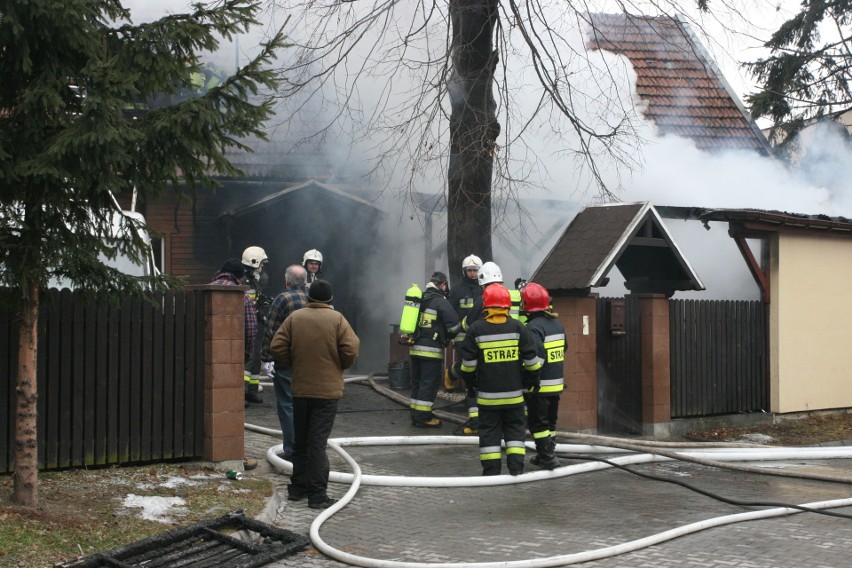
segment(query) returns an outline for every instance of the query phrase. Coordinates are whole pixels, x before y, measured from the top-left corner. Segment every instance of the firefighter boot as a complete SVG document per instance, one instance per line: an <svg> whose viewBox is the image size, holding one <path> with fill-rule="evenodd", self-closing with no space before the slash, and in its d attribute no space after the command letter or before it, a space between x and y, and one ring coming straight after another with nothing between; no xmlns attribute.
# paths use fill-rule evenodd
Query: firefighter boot
<svg viewBox="0 0 852 568"><path fill-rule="evenodd" d="M555 442L553 437L549 436L535 441L536 445L537 455L531 459L531 464L535 465L543 469L551 470L559 467L560 463L555 454Z"/></svg>
<svg viewBox="0 0 852 568"><path fill-rule="evenodd" d="M259 392L260 388L259 381L260 380L247 373L244 376L244 385L245 401L248 403L254 403L259 404L263 403L263 399Z"/></svg>
<svg viewBox="0 0 852 568"><path fill-rule="evenodd" d="M443 382L443 386L446 392L451 393L455 391L455 382L453 377L448 369L444 371Z"/></svg>

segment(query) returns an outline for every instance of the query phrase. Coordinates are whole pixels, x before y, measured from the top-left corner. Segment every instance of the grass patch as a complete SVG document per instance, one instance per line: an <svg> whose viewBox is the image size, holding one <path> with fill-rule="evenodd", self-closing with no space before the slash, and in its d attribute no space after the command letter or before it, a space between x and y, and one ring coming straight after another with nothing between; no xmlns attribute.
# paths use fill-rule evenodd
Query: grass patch
<svg viewBox="0 0 852 568"><path fill-rule="evenodd" d="M772 438L772 444L788 446L811 445L852 439L852 413L834 413L830 414L815 415L799 418L781 418L776 423L750 427L722 427L688 433L687 437L694 440L703 441L742 441L748 434L761 434Z"/></svg>
<svg viewBox="0 0 852 568"><path fill-rule="evenodd" d="M238 482L227 479L223 472L185 468L179 465L159 464L139 467L112 467L102 469L39 473L39 507L33 510L10 505L13 486L12 475L0 476L0 566L17 567L50 567L63 560L104 551L173 529L220 516L242 508L250 518L257 516L263 509L274 490L270 481L248 475Z"/></svg>

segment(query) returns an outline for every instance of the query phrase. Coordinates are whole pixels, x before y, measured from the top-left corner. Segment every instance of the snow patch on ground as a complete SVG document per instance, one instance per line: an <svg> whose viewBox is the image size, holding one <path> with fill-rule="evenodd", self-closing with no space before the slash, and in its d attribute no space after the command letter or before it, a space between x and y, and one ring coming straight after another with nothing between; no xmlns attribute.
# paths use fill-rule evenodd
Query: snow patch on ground
<svg viewBox="0 0 852 568"><path fill-rule="evenodd" d="M765 444L770 444L775 442L775 438L771 436L759 433L748 433L750 434L745 434L740 438L744 441L752 443Z"/></svg>
<svg viewBox="0 0 852 568"><path fill-rule="evenodd" d="M181 514L186 511L184 507L185 501L179 497L141 496L133 494L129 494L124 500L123 505L128 508L142 508L141 518L167 524L172 522L170 515Z"/></svg>

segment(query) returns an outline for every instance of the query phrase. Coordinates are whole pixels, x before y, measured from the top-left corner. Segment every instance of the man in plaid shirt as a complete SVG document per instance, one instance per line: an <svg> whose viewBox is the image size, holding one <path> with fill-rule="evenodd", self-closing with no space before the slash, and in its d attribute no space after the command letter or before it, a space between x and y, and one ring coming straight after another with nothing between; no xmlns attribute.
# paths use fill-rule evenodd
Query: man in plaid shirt
<svg viewBox="0 0 852 568"><path fill-rule="evenodd" d="M272 339L286 318L295 311L307 305L308 300L305 291L307 272L305 268L299 265L290 265L285 272L285 290L274 299L270 307L261 354L262 362L275 361L269 350ZM274 364L273 382L276 399L276 406L283 437L283 453L281 457L288 460L292 456L294 439L293 402L291 386L292 380L292 371L288 366L277 363Z"/></svg>

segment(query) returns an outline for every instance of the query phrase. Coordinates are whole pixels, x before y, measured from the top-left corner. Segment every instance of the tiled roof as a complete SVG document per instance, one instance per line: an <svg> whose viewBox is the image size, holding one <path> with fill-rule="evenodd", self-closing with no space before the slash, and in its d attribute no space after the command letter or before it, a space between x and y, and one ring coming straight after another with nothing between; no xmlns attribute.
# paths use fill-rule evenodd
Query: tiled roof
<svg viewBox="0 0 852 568"><path fill-rule="evenodd" d="M687 24L671 17L643 17L624 14L590 14L590 48L604 50L623 55L631 61L637 76L637 93L645 104L644 117L655 123L661 135L672 134L692 139L698 148L706 150L731 149L752 149L766 155L770 153L769 145L697 38L692 34Z"/></svg>
<svg viewBox="0 0 852 568"><path fill-rule="evenodd" d="M704 286L680 251L653 206L646 202L638 203L588 206L575 217L530 279L553 292L572 293L588 293L591 288L605 286L608 282L608 273L616 266L624 278L626 287L633 292L657 292L670 294L677 290L703 290Z"/></svg>

